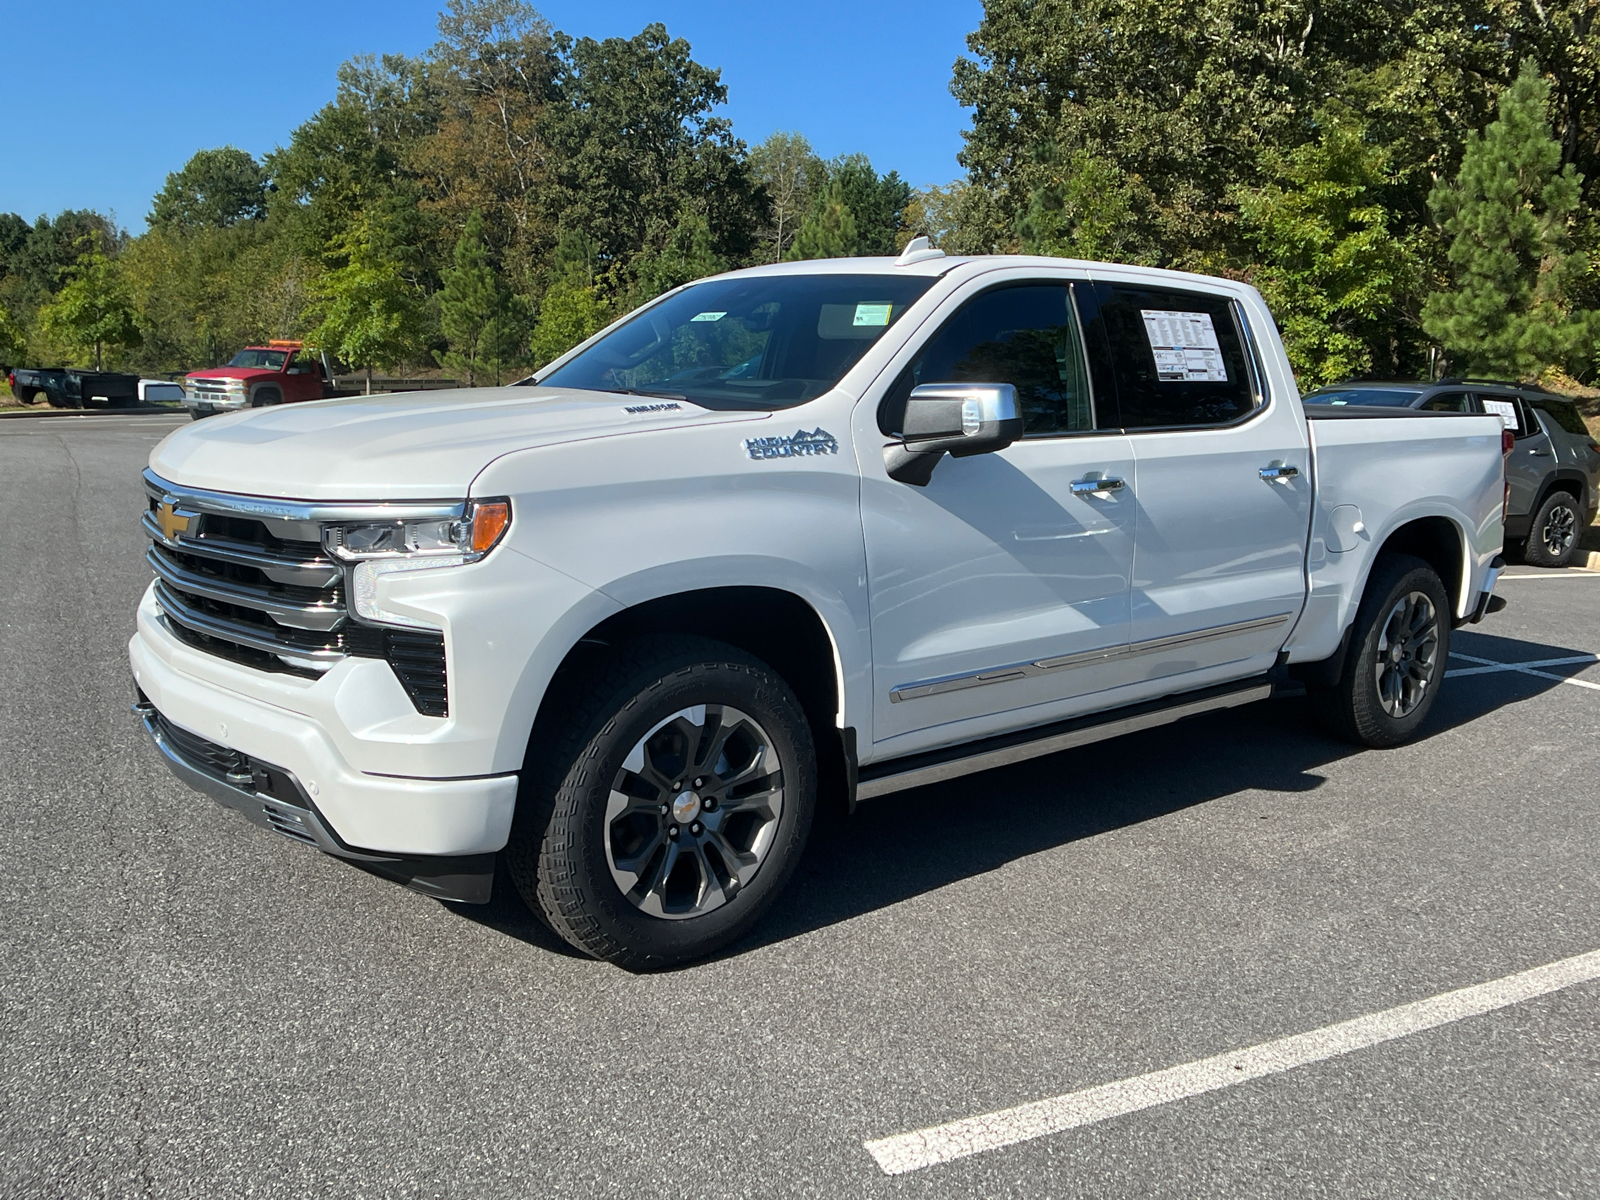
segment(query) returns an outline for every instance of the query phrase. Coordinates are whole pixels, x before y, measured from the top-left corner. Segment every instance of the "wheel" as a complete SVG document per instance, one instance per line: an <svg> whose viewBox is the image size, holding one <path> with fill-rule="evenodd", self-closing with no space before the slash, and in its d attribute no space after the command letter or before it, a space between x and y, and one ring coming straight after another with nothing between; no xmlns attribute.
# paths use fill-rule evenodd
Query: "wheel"
<svg viewBox="0 0 1600 1200"><path fill-rule="evenodd" d="M793 690L768 665L729 646L699 637L645 639L616 648L554 707L567 715L547 730L535 729L507 855L511 876L526 903L572 946L633 970L667 967L705 956L739 938L757 921L792 875L807 838L814 810L817 772L811 731Z"/></svg>
<svg viewBox="0 0 1600 1200"><path fill-rule="evenodd" d="M281 404L282 400L281 392L275 388L263 388L258 390L252 399L252 407L261 407Z"/></svg>
<svg viewBox="0 0 1600 1200"><path fill-rule="evenodd" d="M1541 505L1534 517L1526 544L1525 561L1530 565L1548 568L1564 567L1571 559L1577 546L1581 527L1581 518L1578 511L1578 501L1569 493L1562 491L1551 492Z"/></svg>
<svg viewBox="0 0 1600 1200"><path fill-rule="evenodd" d="M81 398L68 395L63 392L58 399L55 393L45 390L43 394L51 407L69 409L81 409L83 405Z"/></svg>
<svg viewBox="0 0 1600 1200"><path fill-rule="evenodd" d="M1384 555L1375 566L1351 631L1351 641L1342 673L1334 685L1307 689L1314 708L1326 726L1339 737L1374 748L1395 746L1409 740L1428 715L1438 693L1448 656L1451 625L1448 595L1437 573L1426 562L1408 555Z"/></svg>

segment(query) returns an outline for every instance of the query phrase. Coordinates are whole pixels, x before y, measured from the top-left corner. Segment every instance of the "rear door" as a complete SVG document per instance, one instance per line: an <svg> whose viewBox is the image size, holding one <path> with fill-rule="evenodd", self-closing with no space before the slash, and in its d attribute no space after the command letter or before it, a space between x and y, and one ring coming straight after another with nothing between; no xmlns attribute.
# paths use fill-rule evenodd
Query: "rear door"
<svg viewBox="0 0 1600 1200"><path fill-rule="evenodd" d="M1509 491L1507 518L1529 518L1546 482L1556 465L1554 451L1549 436L1534 418L1526 403L1514 394L1480 390L1476 395L1483 411L1498 414L1514 432L1515 438L1512 451L1506 462L1506 475Z"/></svg>
<svg viewBox="0 0 1600 1200"><path fill-rule="evenodd" d="M1305 564L1312 492L1302 413L1295 397L1267 397L1242 307L1228 295L1134 283L1095 282L1092 313L1083 314L1091 352L1101 351L1116 399L1119 419L1133 449L1138 507L1131 600L1131 648L1136 679L1209 673L1191 685L1256 673L1269 667L1303 605L1306 593Z"/></svg>

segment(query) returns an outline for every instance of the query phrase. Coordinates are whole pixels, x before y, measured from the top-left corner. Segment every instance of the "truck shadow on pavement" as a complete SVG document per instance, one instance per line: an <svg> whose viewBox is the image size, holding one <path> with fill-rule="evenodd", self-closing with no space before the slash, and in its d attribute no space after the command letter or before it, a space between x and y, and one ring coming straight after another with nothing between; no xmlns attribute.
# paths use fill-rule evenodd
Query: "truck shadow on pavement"
<svg viewBox="0 0 1600 1200"><path fill-rule="evenodd" d="M1248 790L1295 794L1313 792L1326 782L1318 769L1354 755L1396 753L1361 749L1322 734L1302 697L1281 697L1024 763L862 803L853 818L834 811L819 813L807 851L790 885L753 933L717 958L727 958L811 932L1002 867L1011 861ZM1424 741L1561 686L1558 681L1507 671L1448 680L1418 741ZM527 942L565 954L574 953L527 910L500 869L491 905L450 907L452 911ZM1579 656L1583 651L1458 630L1453 650L1505 664ZM1552 675L1571 675L1584 668L1578 664L1540 669ZM1457 660L1455 669L1477 665Z"/></svg>

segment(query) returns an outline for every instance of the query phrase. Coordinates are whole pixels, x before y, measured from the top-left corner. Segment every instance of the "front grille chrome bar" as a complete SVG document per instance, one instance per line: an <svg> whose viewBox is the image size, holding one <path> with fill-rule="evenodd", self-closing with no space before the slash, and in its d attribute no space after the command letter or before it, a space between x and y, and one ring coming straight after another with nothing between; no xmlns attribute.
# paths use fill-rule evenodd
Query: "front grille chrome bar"
<svg viewBox="0 0 1600 1200"><path fill-rule="evenodd" d="M202 556L234 565L254 567L276 583L318 589L331 587L343 577L342 567L325 557L307 558L277 553L259 545L208 536L204 540L180 537L170 540L165 538L152 513L146 512L141 522L144 533L154 541L170 549Z"/></svg>
<svg viewBox="0 0 1600 1200"><path fill-rule="evenodd" d="M335 630L346 621L346 613L342 604L325 602L301 603L275 596L261 588L227 583L210 578L198 572L187 570L171 562L162 550L153 545L147 552L147 561L158 577L178 592L261 611L281 625L293 628L323 632Z"/></svg>
<svg viewBox="0 0 1600 1200"><path fill-rule="evenodd" d="M317 671L326 670L347 656L341 648L324 646L308 647L298 646L260 626L203 612L184 601L164 581L157 584L156 597L167 619L190 631L276 656L289 664Z"/></svg>

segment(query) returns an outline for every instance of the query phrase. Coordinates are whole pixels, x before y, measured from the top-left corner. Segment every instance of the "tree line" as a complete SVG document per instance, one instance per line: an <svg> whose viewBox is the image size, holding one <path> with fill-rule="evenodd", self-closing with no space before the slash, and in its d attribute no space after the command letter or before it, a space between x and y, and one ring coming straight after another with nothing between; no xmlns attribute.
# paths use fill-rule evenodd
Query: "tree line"
<svg viewBox="0 0 1600 1200"><path fill-rule="evenodd" d="M989 0L950 86L972 115L955 183L916 189L857 154L823 161L800 133L777 133L751 149L716 112L728 95L719 75L658 24L631 38L569 38L520 0L449 0L434 47L422 54L356 58L339 68L337 96L261 161L234 147L202 150L166 179L137 238L92 211L36 220L0 213L0 362L104 362L159 375L223 361L247 341L297 336L359 369L438 369L467 383L501 382L549 360L638 303L705 274L757 262L895 252L917 233L956 253L1022 252L1185 268L1252 281L1269 299L1303 387L1356 376L1457 373L1594 378L1599 330L1600 38L1588 0L1427 0L1239 5L1236 0Z"/></svg>

